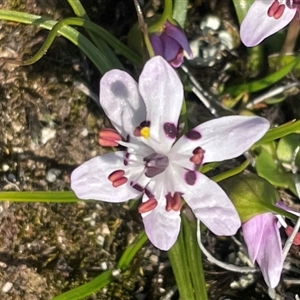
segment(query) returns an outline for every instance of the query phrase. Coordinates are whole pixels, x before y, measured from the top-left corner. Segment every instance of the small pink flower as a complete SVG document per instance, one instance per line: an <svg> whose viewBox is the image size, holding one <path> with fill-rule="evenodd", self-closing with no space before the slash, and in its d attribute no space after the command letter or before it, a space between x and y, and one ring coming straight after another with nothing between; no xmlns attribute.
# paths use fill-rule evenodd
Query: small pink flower
<svg viewBox="0 0 300 300"><path fill-rule="evenodd" d="M269 287L274 288L278 285L283 267L283 257L281 241L279 230L280 225L276 216L271 213L264 213L254 217L242 225L242 229L244 237L248 250L249 256L253 263L256 261L260 267L265 281Z"/></svg>
<svg viewBox="0 0 300 300"><path fill-rule="evenodd" d="M155 54L164 57L174 68L180 67L183 61L183 55L184 49L192 59L193 55L186 36L183 30L180 28L167 21L164 26L164 30L160 33L154 33L150 38Z"/></svg>
<svg viewBox="0 0 300 300"><path fill-rule="evenodd" d="M197 170L204 163L229 159L240 155L265 134L269 127L269 122L265 119L258 117L234 116L225 117L206 122L196 127L179 138L178 122L183 101L183 86L174 69L161 56L155 56L146 63L137 84L135 80L124 71L114 70L107 72L100 81L100 104L116 130L104 129L99 136L100 144L107 146L121 145L125 150L106 154L91 159L74 170L71 176L71 186L79 199L92 199L118 203L142 197L142 203L139 208L148 237L155 246L163 250L169 250L176 241L179 233L181 220L180 213L183 197L194 213L211 231L218 235L234 235L241 224L240 219L234 206L220 186Z"/></svg>
<svg viewBox="0 0 300 300"><path fill-rule="evenodd" d="M293 228L287 225L281 217L280 223L276 216L272 213L265 213L256 216L243 224L242 227L243 234L248 250L249 256L253 263L256 261L260 267L265 281L269 287L274 288L278 285L282 271L284 262L281 239L279 231L280 226L284 226L288 236L292 234ZM276 205L281 208L294 214L299 216L299 213L293 211L280 200ZM298 232L294 241L296 245L300 243L300 237Z"/></svg>
<svg viewBox="0 0 300 300"><path fill-rule="evenodd" d="M300 8L300 0L256 0L251 6L246 16L241 25L240 34L242 42L247 46L250 47L254 46L258 44L267 37L275 33L287 25L294 17L297 12Z"/></svg>

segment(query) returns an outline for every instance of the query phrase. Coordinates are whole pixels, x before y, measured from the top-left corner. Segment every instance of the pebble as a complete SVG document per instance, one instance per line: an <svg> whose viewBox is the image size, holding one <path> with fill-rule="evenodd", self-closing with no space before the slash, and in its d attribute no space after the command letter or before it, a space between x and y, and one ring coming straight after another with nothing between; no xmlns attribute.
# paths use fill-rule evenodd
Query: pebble
<svg viewBox="0 0 300 300"><path fill-rule="evenodd" d="M11 282L6 282L2 288L2 292L5 293L9 292L13 286L13 283Z"/></svg>
<svg viewBox="0 0 300 300"><path fill-rule="evenodd" d="M87 137L89 133L87 128L84 128L81 132L80 134L82 135L80 136Z"/></svg>
<svg viewBox="0 0 300 300"><path fill-rule="evenodd" d="M49 140L55 138L56 134L56 130L51 128L43 128L41 131L41 142L42 144L46 144Z"/></svg>
<svg viewBox="0 0 300 300"><path fill-rule="evenodd" d="M9 166L7 164L3 163L2 166L2 170L5 172L9 170Z"/></svg>
<svg viewBox="0 0 300 300"><path fill-rule="evenodd" d="M102 235L110 235L110 231L107 225L108 224L102 224L101 229L102 229L101 232Z"/></svg>
<svg viewBox="0 0 300 300"><path fill-rule="evenodd" d="M46 174L46 180L50 183L52 183L56 181L57 177L61 174L61 170L53 168L52 168L48 170Z"/></svg>
<svg viewBox="0 0 300 300"><path fill-rule="evenodd" d="M106 262L102 262L101 265L100 265L102 270L104 271L108 269L107 263Z"/></svg>

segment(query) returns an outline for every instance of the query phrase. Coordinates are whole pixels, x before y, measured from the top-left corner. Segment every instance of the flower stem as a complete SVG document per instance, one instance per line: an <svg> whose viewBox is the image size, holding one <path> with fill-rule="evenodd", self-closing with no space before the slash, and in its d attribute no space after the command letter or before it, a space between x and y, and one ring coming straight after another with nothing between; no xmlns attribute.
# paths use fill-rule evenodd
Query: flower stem
<svg viewBox="0 0 300 300"><path fill-rule="evenodd" d="M202 252L198 245L197 238L197 225L196 220L190 208L184 208L182 216L183 228L185 243L186 248L185 248L187 256L189 268L194 289L195 299L208 300L206 285L202 261Z"/></svg>
<svg viewBox="0 0 300 300"><path fill-rule="evenodd" d="M177 285L180 295L181 299L186 300L195 300L193 288L191 279L189 269L187 258L185 251L185 242L183 234L183 230L181 230L178 237L177 241L172 248L168 251L168 255L175 277Z"/></svg>
<svg viewBox="0 0 300 300"><path fill-rule="evenodd" d="M194 300L200 299L203 300L208 300L206 286L206 284L202 262L202 254L197 242L197 227L196 220L190 208L186 206L183 210L182 217L182 225L179 237L176 243L168 252L168 254L173 270L177 284L181 299Z"/></svg>
<svg viewBox="0 0 300 300"><path fill-rule="evenodd" d="M172 0L165 0L164 3L164 11L162 17L162 19L166 20L169 19L167 20L172 20L173 8L173 4Z"/></svg>

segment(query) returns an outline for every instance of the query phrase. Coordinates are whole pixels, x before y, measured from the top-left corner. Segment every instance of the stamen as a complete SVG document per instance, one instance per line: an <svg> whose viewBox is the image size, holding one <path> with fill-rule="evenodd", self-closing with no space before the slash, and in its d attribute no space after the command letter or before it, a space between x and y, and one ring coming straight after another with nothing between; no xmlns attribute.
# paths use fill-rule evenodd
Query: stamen
<svg viewBox="0 0 300 300"><path fill-rule="evenodd" d="M120 178L124 177L125 173L125 171L123 170L117 170L113 172L108 176L108 179L113 182L116 180L120 179Z"/></svg>
<svg viewBox="0 0 300 300"><path fill-rule="evenodd" d="M141 136L142 136L147 139L149 139L150 135L150 127L143 127L140 131Z"/></svg>
<svg viewBox="0 0 300 300"><path fill-rule="evenodd" d="M123 178L118 179L113 182L113 187L118 187L126 183L127 183L128 179L125 177L121 177Z"/></svg>
<svg viewBox="0 0 300 300"><path fill-rule="evenodd" d="M120 144L117 142L122 140L122 139L121 135L115 130L110 128L105 128L99 132L99 144L104 147L116 147Z"/></svg>
<svg viewBox="0 0 300 300"><path fill-rule="evenodd" d="M267 13L269 17L273 17L275 19L279 19L283 14L285 9L285 5L281 4L280 4L278 0L275 0L269 8Z"/></svg>
<svg viewBox="0 0 300 300"><path fill-rule="evenodd" d="M196 165L201 165L203 160L205 151L200 147L198 147L194 149L193 154L194 154L190 159L190 161L194 163Z"/></svg>
<svg viewBox="0 0 300 300"><path fill-rule="evenodd" d="M139 213L145 213L151 211L156 208L156 207L158 203L156 199L155 198L151 198L145 202L141 203L139 207L138 208Z"/></svg>
<svg viewBox="0 0 300 300"><path fill-rule="evenodd" d="M108 176L108 179L113 183L111 184L115 187L118 187L126 183L127 183L128 179L123 175L125 175L125 171L123 170L117 170L113 172Z"/></svg>
<svg viewBox="0 0 300 300"><path fill-rule="evenodd" d="M166 196L166 211L172 211L170 210L179 211L182 207L181 197L181 193L177 192L175 192L173 198L170 192Z"/></svg>

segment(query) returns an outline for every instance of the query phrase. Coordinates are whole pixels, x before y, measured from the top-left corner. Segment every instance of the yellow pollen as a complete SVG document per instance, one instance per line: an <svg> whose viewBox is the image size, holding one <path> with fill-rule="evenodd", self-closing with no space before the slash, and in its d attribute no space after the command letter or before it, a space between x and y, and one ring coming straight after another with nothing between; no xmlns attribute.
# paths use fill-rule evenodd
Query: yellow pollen
<svg viewBox="0 0 300 300"><path fill-rule="evenodd" d="M150 128L148 127L143 127L140 131L141 136L142 136L147 139L149 139L150 135Z"/></svg>

